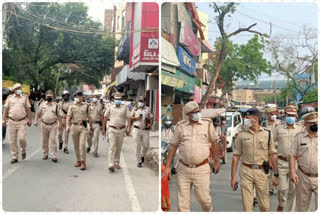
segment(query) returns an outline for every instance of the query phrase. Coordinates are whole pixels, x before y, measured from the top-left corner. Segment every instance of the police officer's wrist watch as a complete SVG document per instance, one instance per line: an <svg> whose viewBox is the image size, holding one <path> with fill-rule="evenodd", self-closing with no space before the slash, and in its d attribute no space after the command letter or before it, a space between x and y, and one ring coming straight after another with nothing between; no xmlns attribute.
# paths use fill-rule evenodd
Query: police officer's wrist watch
<svg viewBox="0 0 320 214"><path fill-rule="evenodd" d="M279 177L279 173L276 174L275 172L274 175L275 177Z"/></svg>

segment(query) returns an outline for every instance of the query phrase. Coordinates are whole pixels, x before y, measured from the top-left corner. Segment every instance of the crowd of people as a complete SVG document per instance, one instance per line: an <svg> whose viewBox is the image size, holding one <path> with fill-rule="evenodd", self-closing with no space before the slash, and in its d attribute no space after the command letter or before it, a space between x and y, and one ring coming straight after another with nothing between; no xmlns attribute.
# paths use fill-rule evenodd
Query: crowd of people
<svg viewBox="0 0 320 214"><path fill-rule="evenodd" d="M123 101L123 93L117 92L110 96L107 103L104 103L99 94L93 94L90 98L90 102L85 101L82 91L78 90L71 96L68 91L64 91L62 95L62 100L57 102L55 99L55 94L50 90L46 91L44 100L35 100L33 104L36 114L33 122L30 102L28 96L22 93L22 89L21 84L17 83L11 88L12 94L7 97L3 102L3 115L2 120L3 130L8 128L8 134L10 150L12 157L11 164L18 162L19 158L18 141L21 148L21 159L24 160L27 156L26 125L30 126L41 127L41 139L43 154L42 160L46 160L50 157L53 162L57 163L57 148L62 149L65 154L69 154L68 146L70 131L74 149L75 157L76 161L74 166L84 170L87 168L87 163L86 154L92 150L94 157L98 158L99 139L100 131L109 144L108 157L108 170L113 173L116 169L120 169L120 158L122 146L125 136L133 135L133 139L136 144L136 149L137 167L142 168L145 156L149 146L149 131L153 124L154 117L150 110L146 105L144 96L139 96L137 105L132 101ZM58 134L58 146L56 139ZM5 138L5 132L2 138Z"/></svg>

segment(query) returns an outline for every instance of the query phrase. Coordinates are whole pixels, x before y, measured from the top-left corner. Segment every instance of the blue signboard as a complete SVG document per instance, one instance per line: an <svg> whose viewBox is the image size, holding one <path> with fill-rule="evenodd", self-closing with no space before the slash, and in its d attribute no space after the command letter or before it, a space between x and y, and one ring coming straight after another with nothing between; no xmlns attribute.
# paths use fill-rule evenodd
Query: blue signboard
<svg viewBox="0 0 320 214"><path fill-rule="evenodd" d="M196 63L194 59L192 57L183 47L179 46L178 47L177 53L178 59L181 65L180 68L184 71L191 75L195 75L196 73Z"/></svg>

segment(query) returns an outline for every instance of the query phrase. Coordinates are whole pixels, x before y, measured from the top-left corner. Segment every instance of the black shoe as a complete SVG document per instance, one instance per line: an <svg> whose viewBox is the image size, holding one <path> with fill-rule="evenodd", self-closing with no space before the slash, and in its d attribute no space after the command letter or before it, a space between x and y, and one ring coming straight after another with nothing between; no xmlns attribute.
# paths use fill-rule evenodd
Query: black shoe
<svg viewBox="0 0 320 214"><path fill-rule="evenodd" d="M94 157L96 157L96 158L100 156L96 153L94 153Z"/></svg>
<svg viewBox="0 0 320 214"><path fill-rule="evenodd" d="M58 162L57 158L52 158L52 161L56 163L57 162Z"/></svg>
<svg viewBox="0 0 320 214"><path fill-rule="evenodd" d="M59 143L59 150L61 150L63 146L63 143Z"/></svg>
<svg viewBox="0 0 320 214"><path fill-rule="evenodd" d="M269 196L272 196L274 194L273 191L269 191Z"/></svg>
<svg viewBox="0 0 320 214"><path fill-rule="evenodd" d="M140 161L137 165L137 167L142 168L142 163Z"/></svg>
<svg viewBox="0 0 320 214"><path fill-rule="evenodd" d="M177 172L175 168L172 168L171 171L172 174L177 174Z"/></svg>
<svg viewBox="0 0 320 214"><path fill-rule="evenodd" d="M253 202L253 206L256 206L254 205L258 204L258 202L256 198L254 198Z"/></svg>
<svg viewBox="0 0 320 214"><path fill-rule="evenodd" d="M144 163L144 157L141 157L141 163Z"/></svg>
<svg viewBox="0 0 320 214"><path fill-rule="evenodd" d="M89 146L86 151L88 152L86 153L89 153L91 149Z"/></svg>
<svg viewBox="0 0 320 214"><path fill-rule="evenodd" d="M63 152L64 150L64 153L69 154L69 152L67 148L64 148Z"/></svg>
<svg viewBox="0 0 320 214"><path fill-rule="evenodd" d="M112 166L108 168L110 172L114 172L115 169L114 166Z"/></svg>

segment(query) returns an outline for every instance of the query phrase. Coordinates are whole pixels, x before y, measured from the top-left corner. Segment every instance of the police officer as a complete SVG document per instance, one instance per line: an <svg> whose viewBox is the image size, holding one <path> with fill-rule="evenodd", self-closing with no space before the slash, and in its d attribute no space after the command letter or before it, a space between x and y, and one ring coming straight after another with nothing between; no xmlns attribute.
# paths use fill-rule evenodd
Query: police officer
<svg viewBox="0 0 320 214"><path fill-rule="evenodd" d="M41 128L42 146L44 155L43 156L43 160L47 160L48 158L48 154L50 148L50 153L53 162L57 162L56 154L57 150L56 139L57 124L57 120L59 120L59 130L63 129L62 128L62 121L59 113L58 106L57 104L53 102L54 93L50 90L49 90L45 93L46 97L46 102L42 103L39 107L36 113L34 124L37 128L38 124L38 119L40 116L41 120Z"/></svg>
<svg viewBox="0 0 320 214"><path fill-rule="evenodd" d="M315 211L318 207L318 133L317 135L318 127L318 112L311 112L303 115L304 124L306 128L303 132L299 133L296 135L290 148L290 180L296 184L296 211L301 212L305 212L309 211L312 193L314 193L315 203ZM297 171L295 164L297 160L298 166Z"/></svg>
<svg viewBox="0 0 320 214"><path fill-rule="evenodd" d="M176 151L179 147L179 158L180 162L177 169L177 184L178 206L178 210L184 212L190 212L190 199L192 186L194 186L195 195L202 208L203 211L211 211L212 209L210 191L210 173L211 171L208 159L210 151L210 147L212 144L214 155L214 161L213 168L215 169L215 173L218 173L220 168L220 164L217 140L218 138L214 130L212 122L210 119L202 119L201 116L199 107L196 101L191 101L186 104L184 110L187 116L187 120L183 120L178 123L173 136L170 142L170 147L165 169L164 170L162 176L171 178L171 165Z"/></svg>
<svg viewBox="0 0 320 214"><path fill-rule="evenodd" d="M288 194L287 199L287 211L293 212L295 207L295 184L290 181L289 166L289 150L292 143L295 135L300 132L304 130L304 129L300 124L296 123L297 111L297 107L290 105L285 108L285 122L280 123L275 130L275 139L278 143L278 161L279 175L278 195L278 204L277 211L280 212L282 211L286 201L286 194Z"/></svg>
<svg viewBox="0 0 320 214"><path fill-rule="evenodd" d="M67 132L66 129L66 121L68 110L71 104L72 104L70 100L70 96L69 92L65 90L62 95L63 100L59 102L60 115L62 118L62 129L59 129L58 137L59 139L59 150L61 150L64 143L64 147L63 152L67 154L69 154L68 148L69 134L71 132ZM62 136L63 134L64 131L64 142Z"/></svg>
<svg viewBox="0 0 320 214"><path fill-rule="evenodd" d="M8 134L10 146L10 151L12 155L11 164L18 162L18 158L19 154L18 150L17 139L20 143L21 149L21 157L23 161L26 157L26 115L28 115L28 126L32 126L31 108L30 110L31 105L30 104L27 96L22 94L22 87L20 83L16 83L11 89L14 93L8 97L4 109L2 118L2 122L3 128L6 124L7 114L9 119L7 127L8 129Z"/></svg>
<svg viewBox="0 0 320 214"><path fill-rule="evenodd" d="M145 100L143 96L140 96L139 99L138 104L138 108L134 108L131 113L131 121L133 121L133 137L136 143L136 157L138 162L137 166L140 168L142 167L142 163L144 163L144 158L149 147L149 130L152 126L153 122L153 115L150 110L150 108L145 106ZM131 124L129 124L130 129L131 128Z"/></svg>
<svg viewBox="0 0 320 214"><path fill-rule="evenodd" d="M125 136L126 128L126 121L128 118L128 124L131 124L130 119L130 111L126 105L121 104L121 100L122 94L118 92L114 95L115 102L106 109L104 116L102 130L102 134L105 135L106 131L106 126L108 123L108 133L109 141L108 164L108 168L110 172L114 172L114 169L120 169L119 162L120 164L120 158L123 141ZM130 127L128 127L127 133L130 133Z"/></svg>
<svg viewBox="0 0 320 214"><path fill-rule="evenodd" d="M103 112L103 106L98 104L98 95L94 94L96 95L93 95L92 101L89 108L89 114L92 120L93 125L92 130L93 128L93 136L90 136L89 134L87 141L88 145L87 149L87 153L89 153L93 143L93 153L94 157L99 157L98 154L99 133L100 128L102 127L103 115L102 110Z"/></svg>
<svg viewBox="0 0 320 214"><path fill-rule="evenodd" d="M71 126L72 136L76 158L76 162L75 167L80 167L81 171L86 169L86 142L88 133L90 132L90 135L93 135L92 123L92 119L89 115L89 106L82 102L82 93L79 89L74 94L74 100L75 104L73 104L69 107L68 111L66 125L67 123L66 131L70 131ZM72 126L70 122L71 117L72 119ZM87 121L89 121L90 127L87 122ZM91 128L89 132L89 127Z"/></svg>
<svg viewBox="0 0 320 214"><path fill-rule="evenodd" d="M240 170L240 179L243 207L244 211L253 211L253 189L256 189L257 198L260 209L260 211L269 211L270 207L268 189L269 191L268 172L269 165L268 160L270 155L274 169L274 175L273 184L278 185L278 175L277 158L275 146L273 139L272 133L269 129L263 128L259 126L259 110L255 108L251 108L246 111L245 116L244 125L246 128L241 131L237 137L235 144L235 149L233 155L231 173L231 186L234 191L238 182L236 178L236 171L239 160L241 157L242 164Z"/></svg>

